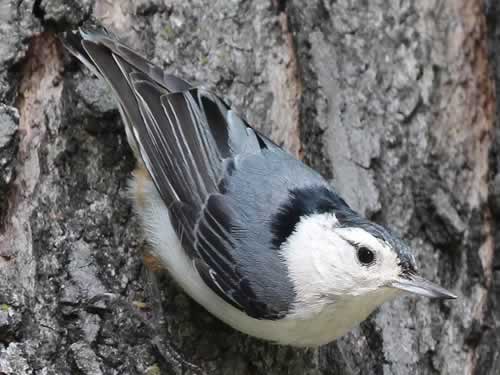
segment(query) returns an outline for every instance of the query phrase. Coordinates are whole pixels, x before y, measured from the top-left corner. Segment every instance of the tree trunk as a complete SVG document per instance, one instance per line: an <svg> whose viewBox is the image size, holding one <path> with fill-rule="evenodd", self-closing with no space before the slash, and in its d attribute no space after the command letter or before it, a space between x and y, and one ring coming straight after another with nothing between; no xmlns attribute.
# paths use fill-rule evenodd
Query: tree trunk
<svg viewBox="0 0 500 375"><path fill-rule="evenodd" d="M494 0L348 1L257 0L253 1L149 0L0 0L0 169L0 374L416 374L497 374L500 370L500 263L498 259L500 230L495 221L500 215L500 124L495 117L500 105L495 96L495 82L500 82L500 7ZM127 196L127 183L134 164L115 105L105 84L65 53L55 34L74 27L90 16L96 17L129 45L142 52L168 71L209 87L228 98L251 123L326 176L352 207L375 221L395 228L413 247L423 275L440 282L460 296L456 301L438 302L407 296L386 304L348 335L316 350L282 347L242 335L217 320L185 295L162 270L146 271L142 260L147 248Z"/></svg>

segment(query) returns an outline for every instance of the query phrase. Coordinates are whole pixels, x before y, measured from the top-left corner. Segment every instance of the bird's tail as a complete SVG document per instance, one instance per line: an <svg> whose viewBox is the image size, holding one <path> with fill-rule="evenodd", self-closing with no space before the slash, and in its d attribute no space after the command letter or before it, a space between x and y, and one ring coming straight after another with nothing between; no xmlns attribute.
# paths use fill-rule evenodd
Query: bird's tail
<svg viewBox="0 0 500 375"><path fill-rule="evenodd" d="M137 141L134 136L133 125L144 121L140 111L137 97L134 93L130 78L144 80L154 85L166 93L185 91L190 89L191 85L178 77L165 73L162 69L150 62L126 46L118 42L116 38L103 27L95 24L88 24L76 30L70 31L63 34L61 40L66 49L77 58L95 74L106 81L113 91L118 102L118 107L124 120L128 140L136 156L140 160Z"/></svg>
<svg viewBox="0 0 500 375"><path fill-rule="evenodd" d="M62 41L67 50L81 61L96 74L104 78L113 86L117 86L117 80L122 80L128 77L129 73L138 72L142 73L152 81L169 92L178 92L188 90L192 87L189 83L175 76L166 73L159 67L153 64L120 42L108 31L103 26L92 24L87 24L78 29L64 33L62 37Z"/></svg>
<svg viewBox="0 0 500 375"><path fill-rule="evenodd" d="M99 37L105 37L109 36L108 31L95 25L93 26L87 25L87 26L74 30L63 33L60 38L64 46L71 54L77 58L95 74L101 78L102 78L102 74L90 55L85 49L82 42L87 39L96 39Z"/></svg>

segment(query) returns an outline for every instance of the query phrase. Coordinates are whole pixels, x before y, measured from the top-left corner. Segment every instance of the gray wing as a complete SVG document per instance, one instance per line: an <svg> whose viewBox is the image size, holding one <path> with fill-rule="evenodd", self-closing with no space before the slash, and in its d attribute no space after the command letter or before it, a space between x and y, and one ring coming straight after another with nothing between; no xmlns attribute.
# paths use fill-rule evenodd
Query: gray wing
<svg viewBox="0 0 500 375"><path fill-rule="evenodd" d="M184 247L205 283L224 300L253 317L261 319L275 319L283 317L290 309L294 299L294 289L278 250L273 245L272 221L274 216L287 201L290 190L300 186L300 181L326 183L319 175L291 157L268 139L254 130L245 122L221 99L210 92L192 87L183 80L166 74L126 47L122 46L105 33L85 31L66 36L65 43L69 49L109 83L118 99L125 122L134 138L139 153L170 213L172 223Z"/></svg>

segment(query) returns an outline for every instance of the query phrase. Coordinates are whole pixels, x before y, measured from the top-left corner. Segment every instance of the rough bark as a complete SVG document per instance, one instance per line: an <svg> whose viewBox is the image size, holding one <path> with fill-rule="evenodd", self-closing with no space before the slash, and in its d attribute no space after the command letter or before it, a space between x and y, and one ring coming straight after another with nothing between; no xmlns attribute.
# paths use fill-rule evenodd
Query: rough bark
<svg viewBox="0 0 500 375"><path fill-rule="evenodd" d="M495 81L500 82L500 8L495 1L463 0L382 1L258 0L254 1L108 0L0 0L0 177L0 374L439 374L497 374L500 368L500 264L498 258L500 231L494 221L500 216L499 122L500 99L495 99ZM65 54L54 34L73 27L90 16L96 17L126 42L172 72L208 86L227 97L250 122L325 175L352 206L375 221L395 227L413 247L423 274L454 290L461 297L455 302L438 302L406 297L384 305L366 322L338 341L315 350L281 347L242 335L221 323L188 298L163 272L146 272L141 257L147 250L127 196L127 181L134 164L115 105L105 85Z"/></svg>

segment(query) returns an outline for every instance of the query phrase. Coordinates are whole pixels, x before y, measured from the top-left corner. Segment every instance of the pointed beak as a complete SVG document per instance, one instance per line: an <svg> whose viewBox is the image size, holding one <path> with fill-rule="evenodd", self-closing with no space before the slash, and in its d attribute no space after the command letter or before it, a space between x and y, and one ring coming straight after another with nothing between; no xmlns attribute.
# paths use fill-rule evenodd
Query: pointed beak
<svg viewBox="0 0 500 375"><path fill-rule="evenodd" d="M390 283L392 287L408 292L419 295L437 299L455 299L458 297L456 295L438 285L427 280L417 275L411 275L408 279L404 278L400 278L394 282Z"/></svg>

